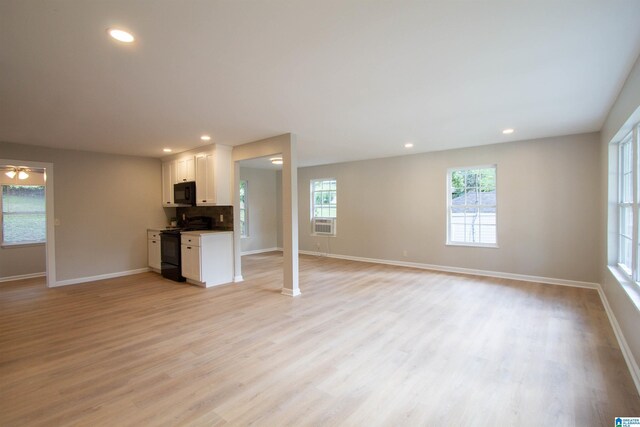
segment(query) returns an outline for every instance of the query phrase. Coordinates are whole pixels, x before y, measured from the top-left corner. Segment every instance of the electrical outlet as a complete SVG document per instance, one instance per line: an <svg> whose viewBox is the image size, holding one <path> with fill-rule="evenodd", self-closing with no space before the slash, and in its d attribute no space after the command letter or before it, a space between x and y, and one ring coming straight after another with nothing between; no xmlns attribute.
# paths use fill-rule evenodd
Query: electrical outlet
<svg viewBox="0 0 640 427"><path fill-rule="evenodd" d="M408 257L408 252L405 248L405 250L403 250L403 255L404 257Z"/></svg>
<svg viewBox="0 0 640 427"><path fill-rule="evenodd" d="M221 213L219 217L220 221L220 222L224 222L224 215L222 214Z"/></svg>
<svg viewBox="0 0 640 427"><path fill-rule="evenodd" d="M317 242L316 245L317 249L320 249L321 245L320 242Z"/></svg>

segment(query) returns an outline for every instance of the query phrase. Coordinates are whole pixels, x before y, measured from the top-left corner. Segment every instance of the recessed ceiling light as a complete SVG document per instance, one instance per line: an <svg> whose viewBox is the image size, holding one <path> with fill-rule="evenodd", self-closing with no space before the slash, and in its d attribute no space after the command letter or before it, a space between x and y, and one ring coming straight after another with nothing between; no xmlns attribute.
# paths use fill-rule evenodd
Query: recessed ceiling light
<svg viewBox="0 0 640 427"><path fill-rule="evenodd" d="M275 158L270 158L271 163L277 165L282 165L283 163L283 159L280 157L273 157Z"/></svg>
<svg viewBox="0 0 640 427"><path fill-rule="evenodd" d="M121 42L126 43L131 43L135 40L134 36L130 33L126 31L119 29L111 28L107 30L109 35L113 38Z"/></svg>
<svg viewBox="0 0 640 427"><path fill-rule="evenodd" d="M514 129L510 128L509 128L502 130L502 133L506 135L514 133Z"/></svg>
<svg viewBox="0 0 640 427"><path fill-rule="evenodd" d="M171 150L173 149L168 148L164 148L163 151L168 153L173 151Z"/></svg>
<svg viewBox="0 0 640 427"><path fill-rule="evenodd" d="M403 147L407 148L411 148L415 145L412 143L407 143L403 145L405 146Z"/></svg>
<svg viewBox="0 0 640 427"><path fill-rule="evenodd" d="M211 137L208 135L203 135L199 138L203 141L207 141L211 140Z"/></svg>

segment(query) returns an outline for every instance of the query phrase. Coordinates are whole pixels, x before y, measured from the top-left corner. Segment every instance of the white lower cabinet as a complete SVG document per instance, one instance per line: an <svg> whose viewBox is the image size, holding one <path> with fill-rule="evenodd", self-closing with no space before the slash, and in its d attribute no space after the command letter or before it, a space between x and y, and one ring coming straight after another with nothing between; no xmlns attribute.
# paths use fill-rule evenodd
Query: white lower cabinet
<svg viewBox="0 0 640 427"><path fill-rule="evenodd" d="M160 232L156 231L148 230L148 266L153 270L157 272L161 272L161 249Z"/></svg>
<svg viewBox="0 0 640 427"><path fill-rule="evenodd" d="M232 282L233 278L233 232L203 231L181 233L182 275L191 283L201 286L210 287Z"/></svg>

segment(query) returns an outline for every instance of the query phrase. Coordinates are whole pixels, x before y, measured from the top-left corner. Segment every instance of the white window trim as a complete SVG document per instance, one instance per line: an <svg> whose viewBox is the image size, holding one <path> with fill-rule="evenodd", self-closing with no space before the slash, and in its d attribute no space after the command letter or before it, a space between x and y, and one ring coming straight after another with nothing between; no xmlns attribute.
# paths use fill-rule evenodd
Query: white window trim
<svg viewBox="0 0 640 427"><path fill-rule="evenodd" d="M0 247L4 249L44 245L46 244L46 233L44 240L36 241L7 242L5 242L4 237L4 219L5 213L3 212L3 208L2 187L6 185L23 185L21 184L16 184L2 183L0 186ZM45 231L46 229L46 207L44 212L45 216ZM43 186L42 184L37 186Z"/></svg>
<svg viewBox="0 0 640 427"><path fill-rule="evenodd" d="M639 173L638 168L640 159L638 153L640 146L640 123L636 123L619 141L615 142L616 148L616 167L615 176L617 181L616 210L616 217L617 217L615 234L616 238L616 245L615 267L620 275L626 278L629 282L634 283L637 287L640 280L638 256L639 256L640 232L639 228L640 218L638 218L640 204L638 198L640 191ZM633 221L632 236L631 271L620 263L620 256L622 240L621 239L621 206L632 207ZM632 201L621 203L622 198L623 186L621 177L622 165L622 156L621 147L629 138L631 143L633 172L632 183Z"/></svg>
<svg viewBox="0 0 640 427"><path fill-rule="evenodd" d="M312 222L314 218L321 219L332 219L337 221L337 178L328 177L326 178L318 178L310 180L310 195L309 199L310 203L310 219ZM314 195L313 184L318 181L336 181L336 217L325 217L321 216L317 217L314 216Z"/></svg>
<svg viewBox="0 0 640 427"><path fill-rule="evenodd" d="M469 166L452 167L447 169L446 182L446 211L446 219L447 223L446 228L446 237L445 246L460 247L487 248L499 249L498 240L498 203L497 199L498 191L498 178L497 163L493 164L489 164ZM451 205L452 201L451 196L451 176L452 172L457 170L480 169L485 169L487 168L494 168L496 175L495 185L496 189L496 205L477 205L478 208L487 207L495 207L496 211L496 243L484 243L462 242L457 242L451 241Z"/></svg>

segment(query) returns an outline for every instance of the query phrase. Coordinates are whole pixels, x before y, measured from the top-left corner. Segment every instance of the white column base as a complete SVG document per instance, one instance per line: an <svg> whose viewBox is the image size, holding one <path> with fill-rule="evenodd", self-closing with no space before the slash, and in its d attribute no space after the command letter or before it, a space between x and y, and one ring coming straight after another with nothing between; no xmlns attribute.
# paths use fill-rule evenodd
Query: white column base
<svg viewBox="0 0 640 427"><path fill-rule="evenodd" d="M243 277L242 275L238 275L234 277L233 282L237 283L239 282L243 282Z"/></svg>
<svg viewBox="0 0 640 427"><path fill-rule="evenodd" d="M291 290L292 289L282 288L281 294L292 297L295 297L301 295L301 293L299 289Z"/></svg>

